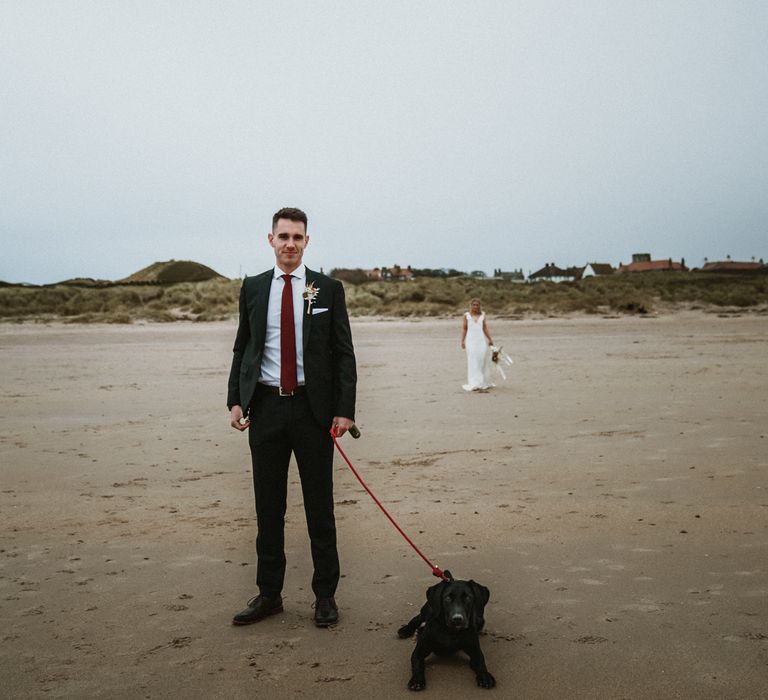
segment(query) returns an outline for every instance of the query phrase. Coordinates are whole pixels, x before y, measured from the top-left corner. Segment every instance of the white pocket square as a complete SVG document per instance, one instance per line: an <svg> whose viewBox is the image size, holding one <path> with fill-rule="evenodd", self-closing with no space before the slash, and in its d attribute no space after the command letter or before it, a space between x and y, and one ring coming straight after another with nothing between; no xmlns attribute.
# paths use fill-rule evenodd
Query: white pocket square
<svg viewBox="0 0 768 700"><path fill-rule="evenodd" d="M312 315L323 313L328 311L328 308L313 308L312 311Z"/></svg>

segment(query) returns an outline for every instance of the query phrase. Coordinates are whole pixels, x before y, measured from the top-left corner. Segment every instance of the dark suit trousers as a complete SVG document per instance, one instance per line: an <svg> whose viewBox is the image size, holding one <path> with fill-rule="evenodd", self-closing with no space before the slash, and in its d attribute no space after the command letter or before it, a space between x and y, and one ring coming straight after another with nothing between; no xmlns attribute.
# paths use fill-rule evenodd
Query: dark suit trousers
<svg viewBox="0 0 768 700"><path fill-rule="evenodd" d="M261 594L272 595L280 593L283 587L286 563L284 548L284 518L286 510L287 480L291 452L295 455L300 477L314 569L312 588L317 597L329 597L335 594L339 578L339 562L337 553L333 495L333 443L329 433L330 426L319 426L312 415L305 394L292 397L275 396L257 389L250 411L249 443L251 451L258 530L257 539L257 584Z"/></svg>

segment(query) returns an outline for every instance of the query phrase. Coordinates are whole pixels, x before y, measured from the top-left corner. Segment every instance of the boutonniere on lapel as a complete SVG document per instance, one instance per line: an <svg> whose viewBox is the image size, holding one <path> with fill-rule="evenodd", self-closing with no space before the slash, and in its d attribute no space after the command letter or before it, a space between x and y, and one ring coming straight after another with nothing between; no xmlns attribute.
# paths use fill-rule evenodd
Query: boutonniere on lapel
<svg viewBox="0 0 768 700"><path fill-rule="evenodd" d="M311 307L319 291L319 288L315 287L314 282L313 282L306 286L302 296L307 302L307 312L308 316L311 312Z"/></svg>

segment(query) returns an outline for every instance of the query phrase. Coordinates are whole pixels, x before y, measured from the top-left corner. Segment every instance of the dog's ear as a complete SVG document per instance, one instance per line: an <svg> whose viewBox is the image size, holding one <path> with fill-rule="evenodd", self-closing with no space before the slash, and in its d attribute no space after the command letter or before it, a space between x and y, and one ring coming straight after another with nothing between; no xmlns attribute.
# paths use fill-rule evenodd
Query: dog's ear
<svg viewBox="0 0 768 700"><path fill-rule="evenodd" d="M475 629L479 632L483 629L485 621L484 618L484 606L488 603L490 596L490 592L488 588L470 579L469 584L475 597L475 603L473 613L474 620L473 620Z"/></svg>
<svg viewBox="0 0 768 700"><path fill-rule="evenodd" d="M490 592L488 588L472 580L468 582L470 584L478 606L482 609L488 603L490 596Z"/></svg>
<svg viewBox="0 0 768 700"><path fill-rule="evenodd" d="M428 588L427 593L427 601L430 609L431 617L438 617L442 611L442 593L446 582L443 581Z"/></svg>

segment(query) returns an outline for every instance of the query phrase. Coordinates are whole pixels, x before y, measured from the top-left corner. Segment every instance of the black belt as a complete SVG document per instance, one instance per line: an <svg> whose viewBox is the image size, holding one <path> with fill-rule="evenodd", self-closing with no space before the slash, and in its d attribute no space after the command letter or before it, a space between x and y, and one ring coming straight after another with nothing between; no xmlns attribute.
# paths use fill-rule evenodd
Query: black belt
<svg viewBox="0 0 768 700"><path fill-rule="evenodd" d="M297 386L292 392L285 392L279 387L272 386L260 383L258 385L259 390L263 391L272 395L284 397L296 396L304 394L306 389L304 385Z"/></svg>

